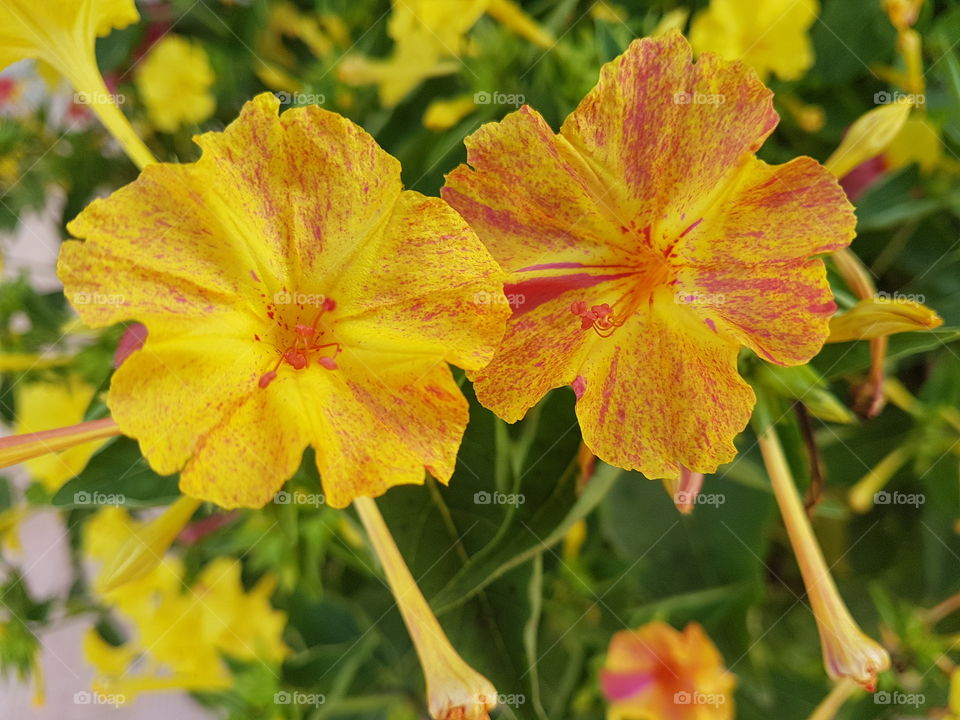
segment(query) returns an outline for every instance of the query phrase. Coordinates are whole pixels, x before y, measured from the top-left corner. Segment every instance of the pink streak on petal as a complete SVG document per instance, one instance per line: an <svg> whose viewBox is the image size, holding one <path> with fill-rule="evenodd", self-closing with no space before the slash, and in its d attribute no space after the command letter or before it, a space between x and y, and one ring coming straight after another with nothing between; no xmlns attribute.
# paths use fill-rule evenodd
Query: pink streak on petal
<svg viewBox="0 0 960 720"><path fill-rule="evenodd" d="M119 368L126 359L134 352L142 348L147 338L148 331L146 327L139 323L134 323L127 327L120 340L114 356L114 368Z"/></svg>
<svg viewBox="0 0 960 720"><path fill-rule="evenodd" d="M579 400L583 395L586 390L586 382L585 378L581 375L577 375L573 382L571 386L575 393L577 399Z"/></svg>
<svg viewBox="0 0 960 720"><path fill-rule="evenodd" d="M628 699L644 691L652 684L654 679L652 674L639 672L635 673L617 673L604 670L601 673L601 683L604 696L611 702Z"/></svg>
<svg viewBox="0 0 960 720"><path fill-rule="evenodd" d="M504 285L504 293L517 299L517 305L513 308L516 316L533 310L543 304L550 301L571 290L589 288L610 280L614 280L629 276L634 273L627 272L618 274L594 276L583 273L533 279Z"/></svg>

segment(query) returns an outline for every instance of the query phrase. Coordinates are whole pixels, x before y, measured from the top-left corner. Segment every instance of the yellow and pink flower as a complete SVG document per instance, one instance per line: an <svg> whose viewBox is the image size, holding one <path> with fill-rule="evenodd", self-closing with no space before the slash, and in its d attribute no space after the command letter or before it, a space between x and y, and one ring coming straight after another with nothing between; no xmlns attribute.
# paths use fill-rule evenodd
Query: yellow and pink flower
<svg viewBox="0 0 960 720"><path fill-rule="evenodd" d="M738 350L745 345L767 361L783 365L805 364L822 347L835 306L822 261L813 256L846 247L854 236L855 216L837 181L815 161L804 156L782 165L769 165L754 156L778 122L771 94L748 66L706 53L694 65L688 42L677 33L633 42L624 54L604 67L598 83L555 134L538 113L526 106L499 122L485 125L467 140L468 161L448 175L442 196L466 218L508 274L506 291L514 312L494 361L473 375L479 401L506 420L514 423L550 389L572 385L585 444L604 461L658 478L677 480L683 469L708 474L735 455L733 439L748 421L756 398L737 370Z"/></svg>

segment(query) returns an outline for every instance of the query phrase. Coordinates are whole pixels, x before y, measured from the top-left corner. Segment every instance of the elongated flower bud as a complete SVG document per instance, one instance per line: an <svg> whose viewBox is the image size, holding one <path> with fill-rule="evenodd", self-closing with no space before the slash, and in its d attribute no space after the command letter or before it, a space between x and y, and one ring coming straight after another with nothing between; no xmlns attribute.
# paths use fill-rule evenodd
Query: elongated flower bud
<svg viewBox="0 0 960 720"><path fill-rule="evenodd" d="M870 691L875 690L877 674L890 666L890 659L885 649L864 634L852 617L841 597L832 578L796 490L791 473L778 438L772 425L760 433L758 440L771 482L804 582L820 635L825 667L830 677L836 680L849 678Z"/></svg>
<svg viewBox="0 0 960 720"><path fill-rule="evenodd" d="M200 505L202 501L184 495L165 510L163 514L134 530L130 538L120 546L112 556L106 561L96 582L98 591L106 592L145 575L156 567L161 561L174 540Z"/></svg>
<svg viewBox="0 0 960 720"><path fill-rule="evenodd" d="M488 712L496 706L497 691L492 684L464 661L450 643L406 565L383 518L372 499L364 497L355 499L354 505L368 534L371 545L380 561L421 663L426 681L429 711L433 720L489 720Z"/></svg>

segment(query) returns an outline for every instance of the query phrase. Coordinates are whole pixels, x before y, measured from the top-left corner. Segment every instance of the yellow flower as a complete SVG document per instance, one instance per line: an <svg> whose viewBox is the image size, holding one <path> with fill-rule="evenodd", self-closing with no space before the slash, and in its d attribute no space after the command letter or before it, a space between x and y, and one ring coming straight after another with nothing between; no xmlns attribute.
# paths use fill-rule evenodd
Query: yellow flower
<svg viewBox="0 0 960 720"><path fill-rule="evenodd" d="M0 6L0 69L25 58L33 58L48 64L68 79L76 91L90 106L135 162L141 167L153 162L152 154L139 139L119 110L115 100L105 84L97 66L95 54L95 38L105 36L115 29L121 29L140 20L133 0L5 0Z"/></svg>
<svg viewBox="0 0 960 720"><path fill-rule="evenodd" d="M265 505L300 465L304 449L313 445L328 504L343 508L359 495L379 495L395 484L424 482L424 468L444 483L450 480L469 408L446 363L474 370L490 361L510 310L502 299L502 272L464 220L441 200L402 190L399 163L350 120L314 106L289 110L278 117L278 99L265 93L249 103L224 132L201 135L202 158L192 165L152 165L132 184L88 207L68 228L78 239L62 246L58 270L70 298L120 295L125 302L79 304L76 311L93 328L136 319L149 329L144 347L130 355L113 376L107 403L122 432L136 439L152 467L162 475L178 472L183 493L228 507Z"/></svg>
<svg viewBox="0 0 960 720"><path fill-rule="evenodd" d="M571 385L585 444L606 463L640 471L652 479L679 479L682 466L694 473L710 473L737 453L733 441L754 410L754 393L738 373L737 360L742 345L774 364L793 366L805 363L821 349L835 306L822 261L815 256L847 245L854 235L855 214L835 179L811 158L801 157L781 165L768 165L752 156L778 123L770 92L747 66L705 54L695 64L684 38L675 32L667 37L634 41L625 53L602 68L599 82L555 133L538 113L526 106L467 137L467 162L448 174L441 195L469 221L508 274L506 290L514 311L499 350L489 365L472 375L478 401L508 422L516 422L551 389Z"/></svg>
<svg viewBox="0 0 960 720"><path fill-rule="evenodd" d="M882 296L874 299L862 300L849 310L831 318L829 342L841 342L879 338L898 333L931 330L941 326L943 322L942 318L933 310L917 302Z"/></svg>
<svg viewBox="0 0 960 720"><path fill-rule="evenodd" d="M108 591L145 575L155 568L180 532L201 503L194 498L184 497L178 500L158 517L143 526L128 524L129 533L123 542L117 543L114 550L107 556L97 583L97 588L101 591Z"/></svg>
<svg viewBox="0 0 960 720"><path fill-rule="evenodd" d="M900 132L909 117L912 105L908 102L896 102L878 107L865 113L852 124L840 144L823 165L837 177L841 178L862 163L882 153Z"/></svg>
<svg viewBox="0 0 960 720"><path fill-rule="evenodd" d="M17 433L32 433L73 424L81 421L97 389L74 375L69 375L57 381L50 380L22 383L16 389L16 399L17 415L15 427ZM50 491L56 491L66 482L81 472L91 457L103 444L102 439L70 447L55 454L49 454L27 461L26 466L33 478L40 482Z"/></svg>
<svg viewBox="0 0 960 720"><path fill-rule="evenodd" d="M181 126L202 123L214 113L216 104L212 89L215 77L205 52L201 45L179 36L168 34L155 45L142 63L138 66L135 77L138 91L146 106L150 118L157 129L170 133L176 132Z"/></svg>
<svg viewBox="0 0 960 720"><path fill-rule="evenodd" d="M392 54L384 60L372 59L356 54L348 56L340 65L339 73L341 81L354 85L377 84L382 105L389 107L396 105L425 79L455 73L462 65L459 59L467 50L467 33L485 12L515 32L541 47L548 48L554 44L554 37L538 25L512 0L394 0L387 31L395 44Z"/></svg>
<svg viewBox="0 0 960 720"><path fill-rule="evenodd" d="M204 567L190 587L185 584L183 565L172 557L162 557L148 571L118 587L102 592L102 599L120 615L131 632L124 645L110 646L92 629L84 641L85 656L98 672L93 687L99 691L116 695L128 702L141 692L173 689L216 690L231 687L232 679L223 657L277 664L289 653L281 638L287 617L268 602L276 580L266 575L247 593L240 578L240 564L232 558L217 558ZM121 508L106 508L89 520L84 533L85 552L94 559L110 559L118 546L131 542L137 526Z"/></svg>
<svg viewBox="0 0 960 720"><path fill-rule="evenodd" d="M429 130L437 132L451 128L476 109L476 105L472 95L464 95L455 98L434 100L428 107L423 118L423 126Z"/></svg>
<svg viewBox="0 0 960 720"><path fill-rule="evenodd" d="M819 11L819 0L765 0L759 3L754 0L711 0L709 7L695 17L691 27L690 41L697 53L714 52L729 60L742 60L750 64L764 80L772 73L782 80L798 80L812 65L814 60L813 49L808 32Z"/></svg>
<svg viewBox="0 0 960 720"><path fill-rule="evenodd" d="M608 720L728 720L734 717L733 691L736 684L736 677L725 668L721 655L698 623L691 623L681 632L662 622L651 622L635 630L624 630L613 636L601 674L601 685L609 706Z"/></svg>
<svg viewBox="0 0 960 720"><path fill-rule="evenodd" d="M890 143L883 154L885 169L897 169L915 163L919 166L921 172L928 173L940 166L943 160L945 147L939 129L925 117L914 114L906 120L899 132Z"/></svg>

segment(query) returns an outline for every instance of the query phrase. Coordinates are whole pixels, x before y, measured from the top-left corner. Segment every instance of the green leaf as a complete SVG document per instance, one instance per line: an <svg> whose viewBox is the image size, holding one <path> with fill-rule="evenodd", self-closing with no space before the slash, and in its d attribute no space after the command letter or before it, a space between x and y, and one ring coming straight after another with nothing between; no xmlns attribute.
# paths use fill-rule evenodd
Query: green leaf
<svg viewBox="0 0 960 720"><path fill-rule="evenodd" d="M180 497L177 476L161 476L155 473L141 454L137 442L121 436L97 452L79 475L66 483L53 497L52 502L54 506L66 509L93 507L101 505L124 505L130 507L144 507L169 504Z"/></svg>
<svg viewBox="0 0 960 720"><path fill-rule="evenodd" d="M824 377L831 380L865 371L870 367L870 343L866 341L827 344L811 363ZM941 328L936 330L912 333L904 333L890 336L887 360L892 361L935 350L960 339L960 328Z"/></svg>

